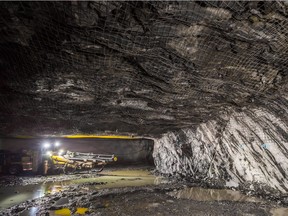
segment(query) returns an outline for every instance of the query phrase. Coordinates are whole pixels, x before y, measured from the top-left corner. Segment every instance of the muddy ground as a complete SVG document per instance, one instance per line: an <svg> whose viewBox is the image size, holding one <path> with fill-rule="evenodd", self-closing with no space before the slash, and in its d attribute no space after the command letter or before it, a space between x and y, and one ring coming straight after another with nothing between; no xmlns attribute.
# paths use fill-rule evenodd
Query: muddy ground
<svg viewBox="0 0 288 216"><path fill-rule="evenodd" d="M7 179L14 179L13 183L6 185L3 177L0 192L0 215L18 215L22 216L29 215L123 215L182 215L288 215L288 210L274 201L271 201L257 197L248 196L237 191L220 189L210 189L199 187L195 184L178 183L169 179L153 175L151 167L132 167L128 168L108 169L99 175L94 173L86 174L39 177L26 176L22 177L8 177Z"/></svg>

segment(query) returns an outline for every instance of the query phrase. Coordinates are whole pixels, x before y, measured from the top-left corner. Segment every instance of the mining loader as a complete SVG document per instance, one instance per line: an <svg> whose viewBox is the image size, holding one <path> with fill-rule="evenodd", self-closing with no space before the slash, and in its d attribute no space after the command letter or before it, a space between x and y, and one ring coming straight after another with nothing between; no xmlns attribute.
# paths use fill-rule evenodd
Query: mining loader
<svg viewBox="0 0 288 216"><path fill-rule="evenodd" d="M101 154L88 153L74 152L68 151L64 154L63 152L52 152L48 155L50 160L46 160L46 165L44 162L44 174L47 174L47 172L54 173L64 173L66 174L73 173L76 171L85 170L89 170L97 172L101 172L106 164L117 161L117 157L113 155Z"/></svg>

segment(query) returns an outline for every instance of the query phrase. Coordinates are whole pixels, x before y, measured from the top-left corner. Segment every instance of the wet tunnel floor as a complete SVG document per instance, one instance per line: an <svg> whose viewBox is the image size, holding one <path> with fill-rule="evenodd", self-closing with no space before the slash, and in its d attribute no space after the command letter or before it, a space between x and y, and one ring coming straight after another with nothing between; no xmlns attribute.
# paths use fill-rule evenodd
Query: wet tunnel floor
<svg viewBox="0 0 288 216"><path fill-rule="evenodd" d="M137 168L123 168L115 170L105 170L99 175L94 174L90 175L56 176L52 177L53 182L44 182L31 185L22 186L4 187L0 187L0 215L12 213L12 215L109 215L198 215L288 215L288 210L285 208L280 208L268 201L244 195L237 191L227 190L182 187L178 184L171 182L164 178L154 176L151 172L152 168L148 167L144 167ZM22 204L28 200L33 200L30 205ZM96 194L100 191L105 191L102 195ZM45 177L40 180L51 179L51 177ZM20 206L13 208L19 204Z"/></svg>
<svg viewBox="0 0 288 216"><path fill-rule="evenodd" d="M47 182L32 184L36 181L33 181L34 177L31 177L31 185L29 182L25 182L26 185L18 185L9 187L5 187L3 184L0 190L0 210L2 210L23 202L29 199L33 199L42 197L59 192L62 192L71 189L70 185L71 186L79 185L77 189L81 191L94 190L109 188L114 188L140 186L150 185L157 184L161 183L162 177L156 177L149 172L150 168L136 168L129 169L131 168L127 169L112 170L104 171L98 174L83 174L73 175L63 178L63 176L49 176L45 177L50 180Z"/></svg>

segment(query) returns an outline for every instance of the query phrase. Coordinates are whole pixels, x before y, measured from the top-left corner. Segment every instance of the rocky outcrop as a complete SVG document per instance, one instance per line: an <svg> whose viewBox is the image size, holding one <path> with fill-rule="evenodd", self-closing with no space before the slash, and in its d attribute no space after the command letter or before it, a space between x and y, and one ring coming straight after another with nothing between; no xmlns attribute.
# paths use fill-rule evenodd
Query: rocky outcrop
<svg viewBox="0 0 288 216"><path fill-rule="evenodd" d="M194 130L188 129L172 133L168 133L160 139L155 140L154 154L155 163L157 168L161 173L176 176L186 177L188 179L193 180L197 179L203 181L210 179L217 179L220 181L225 181L225 186L238 186L248 182L262 184L282 192L288 192L288 166L287 162L288 158L288 127L287 122L283 121L276 113L270 112L264 109L246 109L240 112L232 110L230 114L221 116L223 122L211 121L201 124Z"/></svg>
<svg viewBox="0 0 288 216"><path fill-rule="evenodd" d="M162 133L185 128L196 128L201 123L214 120L219 123L218 114L224 114L231 109L241 109L245 107L271 107L275 101L283 105L287 99L287 64L288 60L287 25L287 3L279 1L271 2L199 1L165 2L127 2L97 1L91 2L73 1L69 2L2 2L0 6L0 62L1 66L0 95L0 134L5 135L54 135L84 133L130 133L152 137L159 137Z"/></svg>
<svg viewBox="0 0 288 216"><path fill-rule="evenodd" d="M0 62L1 66L0 95L0 135L54 135L84 133L127 133L159 138L162 134L167 133L162 138L156 140L154 156L157 168L163 173L202 178L215 178L227 180L227 184L235 184L249 181L265 183L280 191L287 191L287 163L287 140L288 78L287 73L288 51L288 4L280 1L250 2L221 1L189 2L73 2L5 2L0 4Z"/></svg>

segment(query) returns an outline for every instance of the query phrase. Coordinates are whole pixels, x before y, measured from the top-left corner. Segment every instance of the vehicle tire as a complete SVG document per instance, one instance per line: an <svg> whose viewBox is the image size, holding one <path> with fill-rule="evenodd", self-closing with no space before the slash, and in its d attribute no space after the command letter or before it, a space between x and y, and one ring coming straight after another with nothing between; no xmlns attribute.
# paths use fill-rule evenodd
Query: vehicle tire
<svg viewBox="0 0 288 216"><path fill-rule="evenodd" d="M21 171L21 167L17 165L13 165L11 166L10 166L8 170L9 174L14 175L18 175Z"/></svg>

